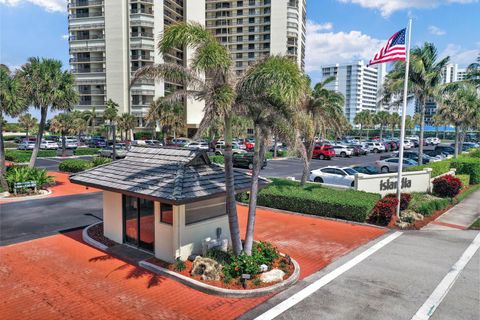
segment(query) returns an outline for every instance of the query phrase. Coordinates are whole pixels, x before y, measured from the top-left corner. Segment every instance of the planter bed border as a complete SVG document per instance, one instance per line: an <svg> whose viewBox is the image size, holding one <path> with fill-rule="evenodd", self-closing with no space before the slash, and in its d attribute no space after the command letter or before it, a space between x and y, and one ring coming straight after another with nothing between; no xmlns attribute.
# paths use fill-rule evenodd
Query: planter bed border
<svg viewBox="0 0 480 320"><path fill-rule="evenodd" d="M48 192L45 194L40 194L28 196L10 197L0 197L0 200L3 201L11 202L27 200L32 200L45 198L51 195L52 194L52 190L49 188L45 189L41 189Z"/></svg>

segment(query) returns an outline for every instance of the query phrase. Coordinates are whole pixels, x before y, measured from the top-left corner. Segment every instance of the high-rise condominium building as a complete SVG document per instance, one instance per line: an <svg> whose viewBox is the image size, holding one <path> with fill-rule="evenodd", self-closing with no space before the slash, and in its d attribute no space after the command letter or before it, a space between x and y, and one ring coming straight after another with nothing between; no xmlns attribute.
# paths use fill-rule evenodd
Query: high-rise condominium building
<svg viewBox="0 0 480 320"><path fill-rule="evenodd" d="M205 24L205 0L69 0L68 6L69 16L69 44L71 69L75 76L80 97L79 110L91 110L95 108L100 118L105 107L106 101L110 99L119 104L119 113L131 113L138 118L138 128L145 125L143 119L151 102L156 98L176 89L179 85L166 81L141 80L130 87L131 78L134 72L141 67L164 62L176 63L186 66L192 53L189 48L179 48L166 55L160 54L156 47L158 37L168 25L181 21L194 21ZM185 101L187 126L193 130L199 123L202 117L203 105L197 101Z"/></svg>
<svg viewBox="0 0 480 320"><path fill-rule="evenodd" d="M361 61L352 63L328 65L322 67L322 74L324 79L334 76L335 80L326 86L327 89L342 93L345 99L344 113L349 122L353 124L354 120L356 114L364 110L375 112L379 111L383 107L379 100L379 90L383 85L386 73L385 64L381 64L374 67L368 67Z"/></svg>
<svg viewBox="0 0 480 320"><path fill-rule="evenodd" d="M222 43L229 49L235 62L235 72L240 76L248 67L265 56L277 54L288 55L294 58L303 69L304 67L306 31L306 0L245 0L241 1L233 0L206 0L206 25L218 39Z"/></svg>

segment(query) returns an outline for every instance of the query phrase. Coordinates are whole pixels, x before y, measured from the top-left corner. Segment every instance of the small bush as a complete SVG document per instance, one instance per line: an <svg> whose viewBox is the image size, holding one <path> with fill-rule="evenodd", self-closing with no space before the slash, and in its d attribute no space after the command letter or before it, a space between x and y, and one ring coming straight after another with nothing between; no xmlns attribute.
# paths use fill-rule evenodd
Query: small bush
<svg viewBox="0 0 480 320"><path fill-rule="evenodd" d="M420 213L425 216L431 216L435 211L442 210L449 206L453 201L449 198L440 198L424 193L412 193L412 199L408 208L414 211Z"/></svg>
<svg viewBox="0 0 480 320"><path fill-rule="evenodd" d="M34 181L36 184L38 189L41 189L48 185L52 185L54 182L54 178L48 175L47 169L30 168L25 166L12 166L7 169L6 175L6 179L9 187L9 191L12 192L14 191L14 184L20 182L25 182Z"/></svg>
<svg viewBox="0 0 480 320"><path fill-rule="evenodd" d="M451 159L446 159L448 160L444 160L435 162L431 162L431 163L419 166L410 167L406 170L409 171L420 171L426 168L431 168L432 170L432 177L436 177L442 174L449 172L451 165Z"/></svg>
<svg viewBox="0 0 480 320"><path fill-rule="evenodd" d="M214 155L216 156L209 156L211 162L216 164L220 164L223 165L224 163L224 156L218 155Z"/></svg>
<svg viewBox="0 0 480 320"><path fill-rule="evenodd" d="M178 258L177 258L174 264L174 270L178 272L180 272L186 269L186 265L184 261L183 261Z"/></svg>
<svg viewBox="0 0 480 320"><path fill-rule="evenodd" d="M262 265L263 264L270 266L277 259L279 255L278 251L272 244L265 242L255 242L252 248L252 255L254 258L258 266Z"/></svg>
<svg viewBox="0 0 480 320"><path fill-rule="evenodd" d="M407 193L401 193L400 206L400 208L402 211L407 209L409 204L411 200L411 194ZM393 198L397 198L397 195L395 194L389 194L384 197Z"/></svg>
<svg viewBox="0 0 480 320"><path fill-rule="evenodd" d="M83 160L77 159L69 159L62 161L59 165L59 170L63 172L75 173L83 171L89 169L93 167L93 165L92 161Z"/></svg>
<svg viewBox="0 0 480 320"><path fill-rule="evenodd" d="M388 225L390 222L392 217L396 214L396 210L398 205L398 198L386 197L377 202L370 215L368 219L369 222L381 225Z"/></svg>
<svg viewBox="0 0 480 320"><path fill-rule="evenodd" d="M260 286L262 282L261 282L260 278L255 278L254 280L253 278L253 282L252 280L253 285L258 286Z"/></svg>
<svg viewBox="0 0 480 320"><path fill-rule="evenodd" d="M94 167L105 164L113 162L111 158L101 157L93 157L91 163L92 161L92 166Z"/></svg>
<svg viewBox="0 0 480 320"><path fill-rule="evenodd" d="M463 186L466 187L470 185L470 176L465 174L456 174L455 177L459 179L462 183Z"/></svg>
<svg viewBox="0 0 480 320"><path fill-rule="evenodd" d="M74 150L74 155L80 156L83 155L96 155L100 149L98 148L78 148Z"/></svg>
<svg viewBox="0 0 480 320"><path fill-rule="evenodd" d="M453 198L459 193L463 186L461 180L451 175L445 175L437 178L433 181L433 194L439 197L444 198Z"/></svg>
<svg viewBox="0 0 480 320"><path fill-rule="evenodd" d="M451 164L452 167L457 169L456 172L458 174L466 174L470 175L470 184L480 184L480 158L468 157L460 157L452 161Z"/></svg>
<svg viewBox="0 0 480 320"><path fill-rule="evenodd" d="M468 156L469 157L476 158L480 158L480 148L475 148L477 149L473 149L469 151Z"/></svg>
<svg viewBox="0 0 480 320"><path fill-rule="evenodd" d="M30 160L32 154L32 150L6 150L5 155L6 160L18 163L22 163L27 162ZM38 157L55 157L56 155L56 151L54 150L39 150L38 155Z"/></svg>

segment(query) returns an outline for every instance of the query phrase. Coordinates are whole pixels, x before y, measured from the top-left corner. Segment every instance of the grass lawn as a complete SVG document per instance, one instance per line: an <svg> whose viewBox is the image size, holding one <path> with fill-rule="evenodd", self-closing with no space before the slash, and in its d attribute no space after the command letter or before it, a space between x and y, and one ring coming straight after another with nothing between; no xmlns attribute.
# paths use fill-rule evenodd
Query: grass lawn
<svg viewBox="0 0 480 320"><path fill-rule="evenodd" d="M480 219L477 219L469 228L469 229L474 230L480 230Z"/></svg>

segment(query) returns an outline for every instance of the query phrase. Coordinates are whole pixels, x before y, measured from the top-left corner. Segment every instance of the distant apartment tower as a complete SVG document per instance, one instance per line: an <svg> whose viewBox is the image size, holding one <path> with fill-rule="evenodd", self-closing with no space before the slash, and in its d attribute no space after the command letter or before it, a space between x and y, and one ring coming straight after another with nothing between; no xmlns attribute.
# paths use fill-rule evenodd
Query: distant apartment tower
<svg viewBox="0 0 480 320"><path fill-rule="evenodd" d="M248 67L263 57L276 54L288 55L295 59L300 67L304 70L306 31L306 0L245 0L241 1L233 0L206 0L206 26L217 38L223 44L230 50L235 64L234 68L237 75L241 75Z"/></svg>
<svg viewBox="0 0 480 320"><path fill-rule="evenodd" d="M324 79L334 76L335 80L326 86L327 89L342 93L345 99L344 113L348 121L353 124L355 115L360 112L366 110L373 112L379 111L382 107L379 98L379 89L383 85L386 72L384 63L375 67L368 67L361 61L352 63L328 65L322 67L322 74Z"/></svg>
<svg viewBox="0 0 480 320"><path fill-rule="evenodd" d="M166 55L160 54L156 48L158 37L163 31L165 27L179 21L193 21L205 25L205 0L68 0L70 65L76 80L76 84L80 97L79 110L90 110L95 106L100 118L107 100L111 99L120 105L119 113L132 113L138 120L138 127L144 127L144 117L150 104L155 98L160 97L178 88L178 84L166 81L141 80L130 88L129 86L133 73L141 67L158 63L169 62L186 66L192 53L189 49L179 48ZM186 126L193 130L199 123L203 114L203 105L197 101L186 101Z"/></svg>

